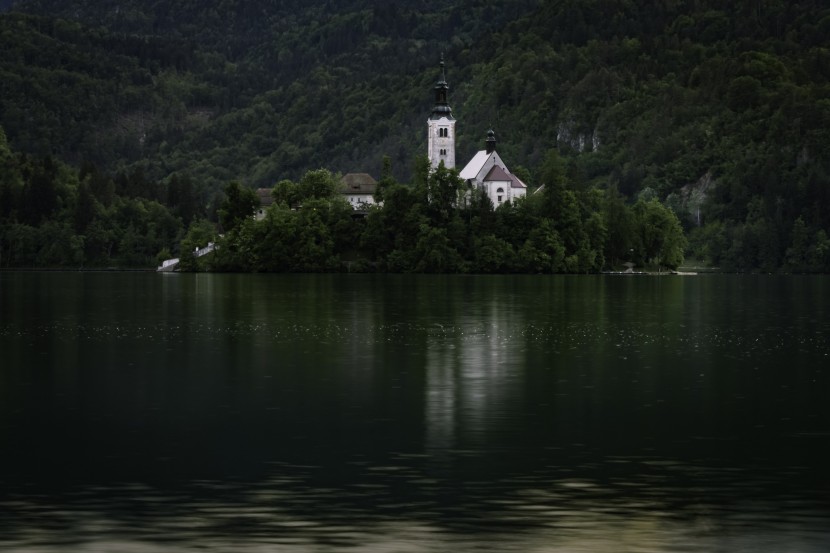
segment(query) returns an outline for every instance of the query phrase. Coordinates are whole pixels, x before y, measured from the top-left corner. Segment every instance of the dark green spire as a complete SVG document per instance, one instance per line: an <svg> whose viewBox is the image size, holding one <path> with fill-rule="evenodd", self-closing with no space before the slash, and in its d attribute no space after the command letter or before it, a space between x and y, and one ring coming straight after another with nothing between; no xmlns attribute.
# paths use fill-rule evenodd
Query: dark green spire
<svg viewBox="0 0 830 553"><path fill-rule="evenodd" d="M486 152L489 154L496 150L496 140L494 131L491 128L487 133L487 137L485 145L486 145Z"/></svg>
<svg viewBox="0 0 830 553"><path fill-rule="evenodd" d="M438 119L442 117L453 119L451 109L448 103L448 94L449 86L446 80L444 58L442 52L440 61L441 75L434 88L435 94L435 102L430 119Z"/></svg>

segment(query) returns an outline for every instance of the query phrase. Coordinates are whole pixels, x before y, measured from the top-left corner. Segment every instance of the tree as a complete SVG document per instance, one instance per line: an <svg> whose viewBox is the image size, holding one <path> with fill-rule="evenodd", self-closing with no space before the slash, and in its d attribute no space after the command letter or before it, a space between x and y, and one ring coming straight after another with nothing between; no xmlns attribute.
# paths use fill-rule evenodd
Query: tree
<svg viewBox="0 0 830 553"><path fill-rule="evenodd" d="M299 272L317 272L331 270L339 264L334 256L334 241L323 219L329 203L322 199L316 199L305 202L298 215L295 241L293 245L295 253L293 270Z"/></svg>
<svg viewBox="0 0 830 553"><path fill-rule="evenodd" d="M89 224L93 221L99 209L96 201L91 191L91 188L87 180L83 180L78 187L75 204L74 223L74 229L77 234L84 234Z"/></svg>
<svg viewBox="0 0 830 553"><path fill-rule="evenodd" d="M491 234L476 237L474 243L474 257L472 271L480 273L497 273L512 272L516 267L516 254L512 246L507 242Z"/></svg>
<svg viewBox="0 0 830 553"><path fill-rule="evenodd" d="M232 181L225 188L225 199L222 203L219 209L219 219L221 227L225 232L229 232L241 224L244 219L253 217L254 212L259 203L258 198L253 190L247 187L243 187L238 181Z"/></svg>
<svg viewBox="0 0 830 553"><path fill-rule="evenodd" d="M191 178L187 175L173 174L167 186L167 200L166 204L172 209L174 213L182 219L184 225L188 226L191 222L200 212L199 203L195 193Z"/></svg>
<svg viewBox="0 0 830 553"><path fill-rule="evenodd" d="M109 265L115 247L118 239L118 234L109 212L99 214L86 228L84 236L84 253L85 265L95 267L95 266L102 267Z"/></svg>
<svg viewBox="0 0 830 553"><path fill-rule="evenodd" d="M543 202L541 206L542 210L542 215L556 219L561 219L561 213L563 196L566 191L567 179L564 164L557 149L553 149L548 151L544 161L539 171L539 180L544 188L542 191Z"/></svg>
<svg viewBox="0 0 830 553"><path fill-rule="evenodd" d="M195 251L217 241L216 228L211 222L205 219L194 219L190 224L185 235L180 244L179 251L179 271L196 271L206 266L204 258L198 258L193 255Z"/></svg>
<svg viewBox="0 0 830 553"><path fill-rule="evenodd" d="M415 264L414 271L425 273L449 273L463 271L464 262L457 250L453 248L447 235L446 229L440 228L434 228L422 223L419 232L418 239L414 254Z"/></svg>
<svg viewBox="0 0 830 553"><path fill-rule="evenodd" d="M296 207L300 200L300 191L298 185L287 179L283 179L276 184L272 190L272 195L274 199L275 203L283 205L287 207Z"/></svg>
<svg viewBox="0 0 830 553"><path fill-rule="evenodd" d="M43 220L51 218L59 206L59 198L57 178L57 165L51 157L47 156L39 163L34 164L31 175L25 184L24 191L24 206L23 213L25 222L35 226L40 224Z"/></svg>
<svg viewBox="0 0 830 553"><path fill-rule="evenodd" d="M23 181L19 164L14 155L8 146L7 139L2 127L0 125L0 167L3 167L0 171L0 221L15 218L18 210L23 189Z"/></svg>
<svg viewBox="0 0 830 553"><path fill-rule="evenodd" d="M786 262L789 269L797 271L804 271L809 264L808 257L809 240L808 231L802 218L798 217L795 221L791 233L791 243L786 252Z"/></svg>
<svg viewBox="0 0 830 553"><path fill-rule="evenodd" d="M579 255L580 259L579 266L579 272L592 272L601 270L605 263L605 259L604 255L605 245L608 240L608 230L603 215L599 212L593 212L588 215L583 224L584 233L587 238L580 243Z"/></svg>
<svg viewBox="0 0 830 553"><path fill-rule="evenodd" d="M604 257L613 266L625 260L632 261L635 231L635 224L631 210L613 187L607 191L603 204L603 217L607 231L607 239L605 243Z"/></svg>
<svg viewBox="0 0 830 553"><path fill-rule="evenodd" d="M808 250L808 259L810 270L825 273L830 272L830 239L823 228L816 233L813 243Z"/></svg>
<svg viewBox="0 0 830 553"><path fill-rule="evenodd" d="M421 225L427 222L423 206L418 200L416 190L409 186L394 184L385 189L383 208L374 207L370 210L360 239L362 247L369 253L370 257L380 263L389 265L391 255L395 250L399 252L393 260L399 263L396 269L389 266L390 270L408 270L409 264L403 262L402 252L412 251L415 247Z"/></svg>
<svg viewBox="0 0 830 553"><path fill-rule="evenodd" d="M442 160L434 171L430 173L427 179L428 201L428 211L434 224L441 226L446 226L457 209L459 201L459 194L463 188L463 183L456 170L447 169Z"/></svg>
<svg viewBox="0 0 830 553"><path fill-rule="evenodd" d="M634 206L634 210L639 252L646 260L654 260L659 269L662 265L674 269L683 262L685 248L687 243L679 221L672 211L654 198L648 201L639 200Z"/></svg>
<svg viewBox="0 0 830 553"><path fill-rule="evenodd" d="M81 182L87 181L90 187L90 191L98 202L105 206L111 205L115 197L115 184L110 176L101 173L96 165L89 161L84 161L81 165L77 179Z"/></svg>
<svg viewBox="0 0 830 553"><path fill-rule="evenodd" d="M559 235L549 220L543 219L537 228L532 231L518 253L520 271L524 272L541 273L554 273L564 271L565 248Z"/></svg>
<svg viewBox="0 0 830 553"><path fill-rule="evenodd" d="M305 173L299 183L299 196L301 201L314 198L323 199L335 198L339 195L341 186L339 176L326 169L317 169Z"/></svg>
<svg viewBox="0 0 830 553"><path fill-rule="evenodd" d="M382 164L381 177L377 184L374 196L375 202L379 203L383 202L384 196L384 191L397 183L393 175L392 170L391 158L386 155L383 158Z"/></svg>

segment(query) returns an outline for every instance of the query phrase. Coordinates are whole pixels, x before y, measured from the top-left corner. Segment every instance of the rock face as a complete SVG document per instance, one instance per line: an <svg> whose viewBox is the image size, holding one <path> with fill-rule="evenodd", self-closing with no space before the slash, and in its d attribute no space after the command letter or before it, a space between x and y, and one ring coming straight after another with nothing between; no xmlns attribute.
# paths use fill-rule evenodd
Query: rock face
<svg viewBox="0 0 830 553"><path fill-rule="evenodd" d="M666 198L666 202L679 217L682 212L687 212L689 219L697 226L701 226L700 208L706 200L709 191L715 184L715 180L712 176L712 172L708 171L695 182L685 185L676 193L669 194L669 198Z"/></svg>
<svg viewBox="0 0 830 553"><path fill-rule="evenodd" d="M595 151L599 149L601 144L597 127L591 128L583 123L578 122L574 117L570 116L558 124L557 131L557 141L562 144L566 144L578 152Z"/></svg>

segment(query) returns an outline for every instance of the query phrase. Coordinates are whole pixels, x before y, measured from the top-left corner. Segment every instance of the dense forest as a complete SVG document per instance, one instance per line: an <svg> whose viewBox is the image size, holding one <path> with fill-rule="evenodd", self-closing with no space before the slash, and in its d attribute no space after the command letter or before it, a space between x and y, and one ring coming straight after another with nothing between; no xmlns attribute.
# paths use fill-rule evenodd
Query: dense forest
<svg viewBox="0 0 830 553"><path fill-rule="evenodd" d="M209 264L215 270L582 271L611 268L626 260L674 267L684 255L728 271L829 271L830 263L830 9L821 2L670 0L655 2L596 0L420 1L397 6L367 0L329 1L309 6L297 1L152 2L133 0L114 2L26 0L0 4L0 128L0 266L152 266L160 256L177 255L198 239L223 233L227 243ZM534 188L545 183L544 191L498 210L458 187L453 173L423 174L421 155L425 152L427 115L440 51L445 54L457 127L457 152L462 165L478 148L488 127L498 131L500 154ZM308 191L315 179L335 183L337 171L383 174L385 207L362 219L352 219L335 196ZM281 187L306 198L298 203L283 196L260 223L226 216L257 187ZM455 200L442 210L432 204L432 188ZM319 257L298 258L301 244L322 249ZM529 244L549 256L536 263ZM317 238L301 235L316 227Z"/></svg>

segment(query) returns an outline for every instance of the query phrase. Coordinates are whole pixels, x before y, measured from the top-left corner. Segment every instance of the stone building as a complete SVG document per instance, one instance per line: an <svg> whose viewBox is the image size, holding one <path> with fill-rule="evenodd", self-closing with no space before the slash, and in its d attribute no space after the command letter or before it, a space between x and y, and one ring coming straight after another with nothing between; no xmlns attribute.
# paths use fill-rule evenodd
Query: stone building
<svg viewBox="0 0 830 553"><path fill-rule="evenodd" d="M377 188L377 183L375 179L367 173L348 173L342 177L342 185L341 192L344 197L355 210L362 210L376 203L374 196Z"/></svg>

